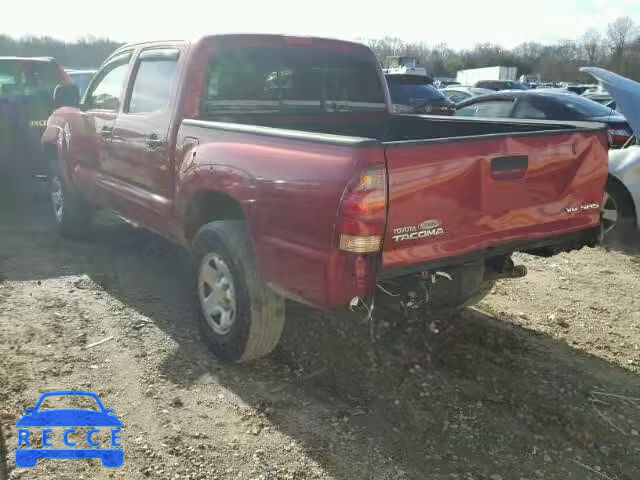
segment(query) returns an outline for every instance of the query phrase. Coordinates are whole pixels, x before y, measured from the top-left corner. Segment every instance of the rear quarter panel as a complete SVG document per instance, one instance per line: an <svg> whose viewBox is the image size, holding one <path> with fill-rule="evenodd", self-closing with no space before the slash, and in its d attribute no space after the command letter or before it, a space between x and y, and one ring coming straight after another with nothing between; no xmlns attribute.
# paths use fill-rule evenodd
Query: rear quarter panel
<svg viewBox="0 0 640 480"><path fill-rule="evenodd" d="M371 149L318 143L189 126L182 126L178 140L179 145L190 138L198 138L199 146L184 151L178 167L178 191L177 200L178 218L183 219L190 200L197 192L205 190L225 193L240 203L247 221L261 273L267 283L291 297L318 306L332 306L343 301L335 298L344 280L335 276L335 271L344 274L347 257L334 249L334 226L339 205L343 192L359 161L371 153ZM372 149L382 156L382 148Z"/></svg>

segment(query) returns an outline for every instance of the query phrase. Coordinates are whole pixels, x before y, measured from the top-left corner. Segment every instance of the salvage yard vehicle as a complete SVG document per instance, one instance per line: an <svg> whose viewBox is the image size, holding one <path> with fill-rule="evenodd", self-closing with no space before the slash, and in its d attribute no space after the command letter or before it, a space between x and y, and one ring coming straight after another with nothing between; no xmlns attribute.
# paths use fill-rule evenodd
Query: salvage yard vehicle
<svg viewBox="0 0 640 480"><path fill-rule="evenodd" d="M0 57L0 177L9 174L33 175L45 172L40 159L40 138L45 129L48 117L54 111L53 98L54 90L58 84L72 82L67 74L51 57Z"/></svg>
<svg viewBox="0 0 640 480"><path fill-rule="evenodd" d="M607 175L607 131L601 123L494 120L393 114L383 73L374 54L365 45L327 39L261 35L220 35L189 42L152 42L124 46L111 55L97 73L79 106L75 87L58 87L56 97L68 105L52 114L42 141L51 164L51 195L54 217L63 236L84 236L97 208L107 208L190 249L194 264L194 302L207 345L223 360L243 362L265 356L276 346L283 330L286 298L325 309L365 306L370 310L379 287L436 311L448 311L472 304L487 294L497 279L522 277L527 271L510 260L516 250L544 256L596 245L600 236L600 207Z"/></svg>
<svg viewBox="0 0 640 480"><path fill-rule="evenodd" d="M80 96L83 96L91 80L95 74L97 70L95 69L67 69L65 70L75 85L78 86Z"/></svg>
<svg viewBox="0 0 640 480"><path fill-rule="evenodd" d="M638 239L638 213L640 209L640 146L637 141L640 136L640 83L600 68L590 67L582 67L581 71L589 74L607 86L620 112L624 114L633 132L633 136L626 142L622 149L612 149L609 153L609 178L607 183L605 199L603 203L603 226L605 235L613 240L629 241Z"/></svg>
<svg viewBox="0 0 640 480"><path fill-rule="evenodd" d="M395 113L417 113L437 115L453 115L456 110L455 103L449 99L446 95L431 84L429 77L419 75L397 74L385 74L388 86L392 104L392 111Z"/></svg>
<svg viewBox="0 0 640 480"><path fill-rule="evenodd" d="M493 93L493 90L472 87L458 86L450 86L452 87L447 87L441 90L449 99L456 103L460 103L465 100L478 96Z"/></svg>
<svg viewBox="0 0 640 480"><path fill-rule="evenodd" d="M610 145L614 148L620 148L627 142L632 135L631 129L624 116L596 102L571 93L554 90L537 89L526 91L503 91L469 99L458 104L456 115L460 116L483 117L570 121L589 121L605 123L608 127Z"/></svg>

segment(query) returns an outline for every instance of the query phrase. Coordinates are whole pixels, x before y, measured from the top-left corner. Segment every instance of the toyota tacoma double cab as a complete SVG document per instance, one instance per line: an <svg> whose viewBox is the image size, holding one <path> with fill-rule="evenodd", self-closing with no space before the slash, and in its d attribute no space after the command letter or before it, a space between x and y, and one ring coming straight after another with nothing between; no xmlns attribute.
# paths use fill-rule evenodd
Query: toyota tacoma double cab
<svg viewBox="0 0 640 480"><path fill-rule="evenodd" d="M364 304L370 309L375 296L384 290L405 299L405 305L425 305L433 311L452 310L474 303L488 293L496 279L521 277L527 270L510 259L515 251L547 256L596 244L600 239L601 206L607 174L607 127L598 123L526 121L391 114L389 91L375 54L361 44L327 39L263 35L217 35L190 42L161 41L123 46L105 61L80 101L74 86L58 86L54 96L62 106L49 119L42 141L49 163L53 214L63 236L78 237L86 232L97 209L106 208L191 250L194 261L194 302L207 344L220 359L242 362L269 354L280 339L285 317L285 298L325 309L339 309Z"/></svg>

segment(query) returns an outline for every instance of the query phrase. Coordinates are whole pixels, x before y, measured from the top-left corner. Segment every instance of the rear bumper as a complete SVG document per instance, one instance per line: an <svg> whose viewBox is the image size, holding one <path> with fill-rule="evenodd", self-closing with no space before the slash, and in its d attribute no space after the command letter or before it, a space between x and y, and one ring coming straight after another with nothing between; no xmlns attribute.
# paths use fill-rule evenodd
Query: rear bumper
<svg viewBox="0 0 640 480"><path fill-rule="evenodd" d="M378 274L377 279L385 279L410 275L447 266L454 266L466 263L473 263L497 256L520 252L538 256L547 257L563 252L578 250L584 247L594 247L601 242L602 228L593 228L587 230L559 236L532 241L520 241L489 247L459 256L439 259L431 262L383 271Z"/></svg>
<svg viewBox="0 0 640 480"><path fill-rule="evenodd" d="M384 280L409 276L423 272L457 267L461 265L483 263L494 257L504 256L519 252L546 257L561 253L580 249L584 247L593 247L600 243L602 229L598 227L553 237L535 240L511 242L485 248L462 255L438 259L387 270L382 270L379 256L370 255L360 256L336 251L331 254L325 274L325 284L326 300L321 304L310 304L316 307L332 310L345 308L354 297L363 298L371 298L375 293L377 283ZM300 302L301 300L289 294L284 295Z"/></svg>

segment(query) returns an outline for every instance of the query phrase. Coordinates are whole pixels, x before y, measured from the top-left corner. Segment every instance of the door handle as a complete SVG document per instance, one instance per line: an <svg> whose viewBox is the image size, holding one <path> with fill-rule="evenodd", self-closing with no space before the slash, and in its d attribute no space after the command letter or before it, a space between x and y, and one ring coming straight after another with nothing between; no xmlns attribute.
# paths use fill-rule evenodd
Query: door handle
<svg viewBox="0 0 640 480"><path fill-rule="evenodd" d="M153 133L146 139L146 143L149 148L152 149L156 149L161 147L164 145L164 141L162 139L161 140L157 134Z"/></svg>
<svg viewBox="0 0 640 480"><path fill-rule="evenodd" d="M102 127L100 133L102 137L107 138L112 136L114 128L112 127L114 126L108 126L106 125Z"/></svg>

